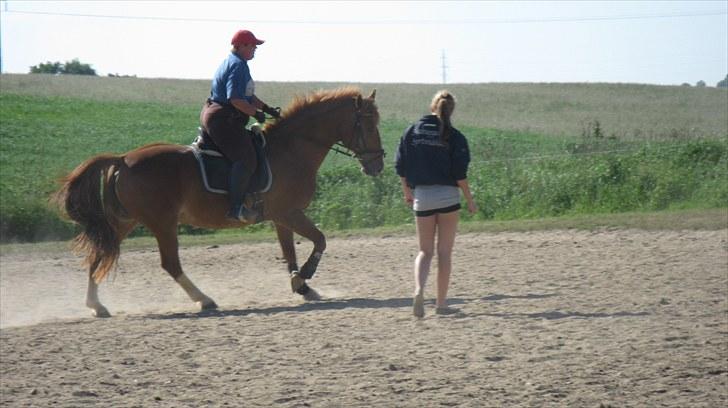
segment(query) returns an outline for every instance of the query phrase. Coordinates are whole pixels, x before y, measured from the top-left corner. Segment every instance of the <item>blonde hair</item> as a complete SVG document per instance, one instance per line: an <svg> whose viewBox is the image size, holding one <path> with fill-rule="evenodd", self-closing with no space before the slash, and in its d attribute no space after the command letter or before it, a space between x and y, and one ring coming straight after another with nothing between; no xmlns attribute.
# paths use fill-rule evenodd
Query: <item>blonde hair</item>
<svg viewBox="0 0 728 408"><path fill-rule="evenodd" d="M430 105L431 112L437 116L441 124L440 129L440 140L445 144L447 144L452 126L451 117L454 110L456 101L455 96L446 90L441 90L436 93L433 98Z"/></svg>

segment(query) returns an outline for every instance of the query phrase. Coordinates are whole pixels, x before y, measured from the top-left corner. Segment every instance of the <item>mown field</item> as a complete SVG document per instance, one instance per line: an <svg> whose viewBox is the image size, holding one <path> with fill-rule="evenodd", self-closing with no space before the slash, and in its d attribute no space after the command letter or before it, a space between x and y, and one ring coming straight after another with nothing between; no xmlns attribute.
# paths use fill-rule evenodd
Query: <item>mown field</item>
<svg viewBox="0 0 728 408"><path fill-rule="evenodd" d="M447 86L459 99L454 124L468 136L473 160L469 177L481 210L474 216L464 215L465 220L505 220L675 209L728 208L728 91L723 89L611 84L461 84ZM0 80L0 235L3 242L65 239L74 234L74 227L61 219L46 199L57 187L55 180L90 156L103 152L122 153L148 142L160 141L187 144L195 137L200 105L209 93L209 81L31 75L1 75ZM404 128L426 111L431 95L443 86L403 84L358 84L366 94L375 87L382 120L380 129L387 153L387 166L381 178L366 178L351 159L331 153L320 172L317 195L308 212L321 227L330 230L406 225L413 220L403 202L392 164L395 147ZM270 104L286 106L295 94L345 85L334 83L263 83L257 84L257 93ZM266 224L249 230L269 228Z"/></svg>

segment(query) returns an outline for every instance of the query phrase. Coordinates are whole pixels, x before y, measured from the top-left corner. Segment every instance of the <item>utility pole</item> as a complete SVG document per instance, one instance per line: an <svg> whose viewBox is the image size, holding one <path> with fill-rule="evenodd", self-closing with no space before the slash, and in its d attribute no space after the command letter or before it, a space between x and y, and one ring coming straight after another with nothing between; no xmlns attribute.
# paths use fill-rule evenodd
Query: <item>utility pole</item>
<svg viewBox="0 0 728 408"><path fill-rule="evenodd" d="M447 68L446 61L445 51L443 48L441 57L442 63L442 83L445 84L447 83L447 76L446 72L448 67Z"/></svg>
<svg viewBox="0 0 728 408"><path fill-rule="evenodd" d="M4 73L3 72L3 66L2 61L3 63L2 46L2 29L0 26L0 74ZM8 11L8 1L6 0L4 2L3 0L4 6L4 12L7 14ZM5 18L7 19L7 15L6 14Z"/></svg>

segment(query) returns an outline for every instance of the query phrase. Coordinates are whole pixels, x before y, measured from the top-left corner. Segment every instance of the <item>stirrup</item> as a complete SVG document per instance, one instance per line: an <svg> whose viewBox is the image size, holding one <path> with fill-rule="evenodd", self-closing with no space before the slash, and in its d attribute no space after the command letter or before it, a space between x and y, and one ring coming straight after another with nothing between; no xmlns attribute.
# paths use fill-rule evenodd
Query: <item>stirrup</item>
<svg viewBox="0 0 728 408"><path fill-rule="evenodd" d="M246 221L251 223L255 223L259 221L259 212L254 209L246 207L248 206L242 205L238 215L238 219Z"/></svg>
<svg viewBox="0 0 728 408"><path fill-rule="evenodd" d="M258 213L253 209L249 209L243 205L236 205L230 209L226 215L226 218L233 220L242 221L252 223L256 223L258 220Z"/></svg>

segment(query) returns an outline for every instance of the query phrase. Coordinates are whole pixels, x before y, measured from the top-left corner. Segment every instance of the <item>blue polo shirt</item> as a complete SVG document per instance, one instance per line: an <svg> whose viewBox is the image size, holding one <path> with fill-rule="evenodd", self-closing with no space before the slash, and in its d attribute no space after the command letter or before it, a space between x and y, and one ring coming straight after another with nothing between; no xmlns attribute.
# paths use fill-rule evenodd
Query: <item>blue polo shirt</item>
<svg viewBox="0 0 728 408"><path fill-rule="evenodd" d="M211 99L221 104L229 105L231 99L243 99L252 104L255 87L247 62L234 53L232 51L225 60L220 65L214 75L211 88Z"/></svg>

